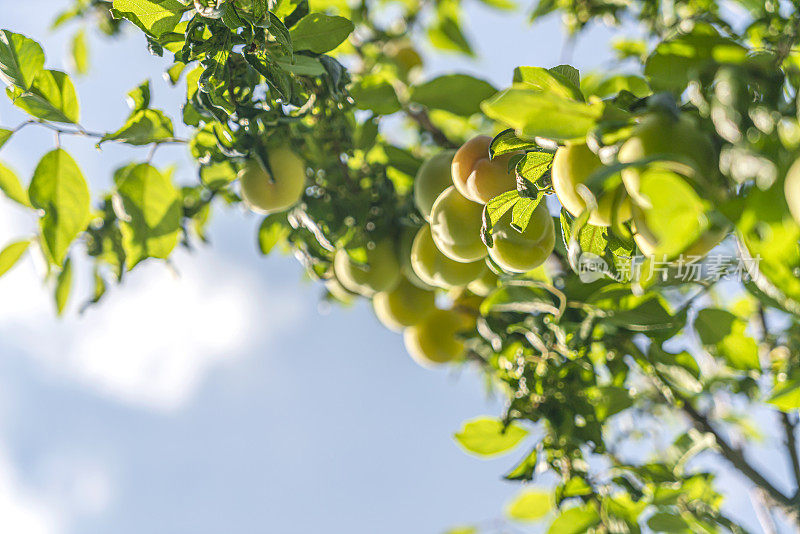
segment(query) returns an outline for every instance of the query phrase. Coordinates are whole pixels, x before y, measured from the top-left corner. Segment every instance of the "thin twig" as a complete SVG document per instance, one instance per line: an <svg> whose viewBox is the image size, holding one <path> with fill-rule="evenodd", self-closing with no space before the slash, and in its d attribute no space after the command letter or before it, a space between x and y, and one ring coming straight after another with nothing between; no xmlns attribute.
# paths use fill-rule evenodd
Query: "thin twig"
<svg viewBox="0 0 800 534"><path fill-rule="evenodd" d="M406 108L405 113L412 119L424 130L429 133L436 144L443 148L458 148L459 145L451 141L442 130L433 124L426 110L422 109L418 111L414 111Z"/></svg>
<svg viewBox="0 0 800 534"><path fill-rule="evenodd" d="M78 124L73 128L65 128L46 122L34 120L29 120L20 124L11 130L13 134L30 125L35 124L50 129L58 135L71 135L99 139L103 139L107 134L99 132L88 131ZM187 144L189 140L177 137L170 137L156 140L149 144L157 145L166 144ZM109 139L105 141L123 142L121 140Z"/></svg>

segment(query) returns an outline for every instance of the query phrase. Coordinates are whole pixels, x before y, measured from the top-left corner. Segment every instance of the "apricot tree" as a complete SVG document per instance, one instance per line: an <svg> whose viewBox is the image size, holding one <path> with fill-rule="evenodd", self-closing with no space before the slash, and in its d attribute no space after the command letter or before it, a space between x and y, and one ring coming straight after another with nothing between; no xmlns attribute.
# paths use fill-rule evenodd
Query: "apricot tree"
<svg viewBox="0 0 800 534"><path fill-rule="evenodd" d="M79 165L57 141L25 181L0 164L0 191L38 218L38 232L5 245L0 254L0 276L28 252L43 256L60 314L72 296L72 257L88 256L97 288L83 299L92 305L141 262L168 259L176 247L204 240L206 224L219 204L240 204L263 215L256 242L264 255L279 246L292 251L333 300L371 299L381 321L400 331L411 356L424 365L471 365L508 401L502 415L469 421L454 437L467 451L487 457L526 447L504 478L526 483L551 474L548 488L524 489L506 512L515 521L549 520L549 532L745 532L739 512L724 507L725 494L702 456L720 459L752 489L765 531L776 531L775 522L800 529L800 459L795 438L800 397L800 169L796 162L800 153L800 6L799 2L690 0L539 0L530 16L533 20L558 12L572 40L591 22L639 24L644 38L614 41L618 64L601 72L581 74L570 65L517 67L511 85L500 90L478 77L455 73L429 78L417 47L420 39L445 52L473 56L459 0L353 4L322 0L76 0L53 24L89 27L113 36L125 29L142 33L152 54L168 59L167 82L187 89L181 110L154 109L149 81L127 94L132 109L126 123L89 130L81 121L79 99L69 75L49 68L38 41L10 30L0 30L0 74L12 103L28 116L21 124L0 127L0 149L23 128L43 128L96 142L138 146L185 145L196 162L196 180L180 185L148 159L118 166L108 191L90 191ZM784 455L788 476L776 478L751 458L758 426L775 458ZM88 69L87 47L79 32L72 47L76 69ZM517 9L508 0L482 0L493 9ZM385 133L400 123L403 143Z"/></svg>

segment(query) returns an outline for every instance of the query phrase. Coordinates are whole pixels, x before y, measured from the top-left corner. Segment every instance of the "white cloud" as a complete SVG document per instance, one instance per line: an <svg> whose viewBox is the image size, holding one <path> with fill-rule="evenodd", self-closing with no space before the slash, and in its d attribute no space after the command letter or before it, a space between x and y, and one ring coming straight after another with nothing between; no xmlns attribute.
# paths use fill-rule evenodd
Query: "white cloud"
<svg viewBox="0 0 800 534"><path fill-rule="evenodd" d="M56 534L60 532L59 521L52 510L43 500L21 484L5 454L0 449L0 531L12 533L39 534Z"/></svg>
<svg viewBox="0 0 800 534"><path fill-rule="evenodd" d="M177 276L161 262L144 263L130 274L122 286L114 287L100 306L91 308L81 317L73 313L60 321L55 318L49 289L42 287L32 260L28 258L0 280L0 348L12 346L41 363L47 370L71 378L119 401L160 410L173 410L185 406L210 370L244 355L267 335L285 329L299 314L298 301L289 292L266 286L247 268L215 254L211 248L191 254L176 252L175 263L181 271ZM4 206L0 205L0 244L20 235L16 216L3 216ZM264 328L266 316L269 320L269 329Z"/></svg>

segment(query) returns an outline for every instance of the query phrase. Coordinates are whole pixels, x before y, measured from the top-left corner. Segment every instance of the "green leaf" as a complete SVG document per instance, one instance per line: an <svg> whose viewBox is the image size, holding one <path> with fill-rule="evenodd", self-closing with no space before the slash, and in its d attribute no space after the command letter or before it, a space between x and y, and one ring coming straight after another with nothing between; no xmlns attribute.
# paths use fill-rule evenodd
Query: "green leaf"
<svg viewBox="0 0 800 534"><path fill-rule="evenodd" d="M287 56L276 57L275 62L284 70L293 74L301 76L318 76L322 75L326 72L324 67L317 58L310 57L305 55L294 55L293 57Z"/></svg>
<svg viewBox="0 0 800 534"><path fill-rule="evenodd" d="M77 73L83 75L87 73L89 69L89 51L86 33L82 28L73 37L70 48L72 62Z"/></svg>
<svg viewBox="0 0 800 534"><path fill-rule="evenodd" d="M551 168L554 157L552 153L540 151L533 151L525 154L524 158L519 161L516 168L519 175L532 182L536 182Z"/></svg>
<svg viewBox="0 0 800 534"><path fill-rule="evenodd" d="M608 312L608 321L620 327L633 331L639 331L643 332L661 330L668 330L674 327L679 319L669 313L666 303L662 297L655 293L647 293L643 295L634 295L628 285L613 283L605 286L593 294L587 299L587 303L600 308Z"/></svg>
<svg viewBox="0 0 800 534"><path fill-rule="evenodd" d="M319 13L311 13L302 18L290 32L292 44L295 50L309 50L315 53L321 54L332 50L344 42L354 29L353 22L343 17L326 15Z"/></svg>
<svg viewBox="0 0 800 534"><path fill-rule="evenodd" d="M536 521L547 515L554 507L552 495L548 492L537 490L525 490L517 496L514 499L507 507L506 513L512 519L519 521Z"/></svg>
<svg viewBox="0 0 800 534"><path fill-rule="evenodd" d="M62 265L69 247L79 233L85 230L90 220L90 193L85 179L79 167L72 157L62 149L55 149L44 156L35 169L28 191L28 196L33 207L43 210L45 214L40 220L44 252L55 265Z"/></svg>
<svg viewBox="0 0 800 534"><path fill-rule="evenodd" d="M386 164L412 177L416 175L423 161L414 156L410 151L402 149L392 145L387 145L383 147L388 160Z"/></svg>
<svg viewBox="0 0 800 534"><path fill-rule="evenodd" d="M698 365L694 358L687 352L681 352L676 354L672 354L665 351L656 343L652 343L648 351L648 357L654 363L657 370L675 387L689 393L694 394L699 393L703 387L699 379L701 373Z"/></svg>
<svg viewBox="0 0 800 534"><path fill-rule="evenodd" d="M688 182L677 173L664 169L652 167L640 173L640 194L648 199L651 205L648 209L642 211L642 220L657 244L653 255L659 258L663 255L669 258L676 257L697 241L700 236L708 229L708 223L699 223L708 220L707 213L710 207L706 201L700 197Z"/></svg>
<svg viewBox="0 0 800 534"><path fill-rule="evenodd" d="M647 522L648 527L655 532L682 533L690 532L689 526L685 520L678 515L667 512L658 512L649 518Z"/></svg>
<svg viewBox="0 0 800 534"><path fill-rule="evenodd" d="M589 394L591 402L595 407L597 417L599 421L604 421L632 406L633 401L627 388L609 385L607 386L600 386L595 389L590 390Z"/></svg>
<svg viewBox="0 0 800 534"><path fill-rule="evenodd" d="M266 217L261 223L258 234L258 241L259 249L263 255L268 255L276 245L284 241L289 234L289 229L286 225L285 214L273 214Z"/></svg>
<svg viewBox="0 0 800 534"><path fill-rule="evenodd" d="M483 112L491 118L502 122L515 130L518 137L530 139L537 136L560 141L584 138L595 126L603 111L603 104L598 102L588 104L543 93L536 90L519 85L505 90L482 103Z"/></svg>
<svg viewBox="0 0 800 534"><path fill-rule="evenodd" d="M157 38L166 33L172 32L181 20L182 14L191 8L177 0L113 0L113 12L115 16L126 18L146 32Z"/></svg>
<svg viewBox="0 0 800 534"><path fill-rule="evenodd" d="M269 34L272 35L285 52L291 59L293 56L294 46L293 46L291 34L289 30L280 18L270 12L269 14L270 26L268 29Z"/></svg>
<svg viewBox="0 0 800 534"><path fill-rule="evenodd" d="M590 485L586 481L585 479L579 476L572 476L558 489L560 496L559 501L560 501L566 498L590 495L593 491Z"/></svg>
<svg viewBox="0 0 800 534"><path fill-rule="evenodd" d="M528 431L514 422L505 427L502 421L488 417L479 417L465 423L460 431L454 435L457 442L467 451L480 456L488 457L502 454L508 452L516 446L528 435Z"/></svg>
<svg viewBox="0 0 800 534"><path fill-rule="evenodd" d="M173 137L173 127L171 119L167 117L159 110L147 109L143 109L131 115L125 124L117 132L106 134L102 139L100 143L111 140L120 141L128 144L137 146L149 144Z"/></svg>
<svg viewBox="0 0 800 534"><path fill-rule="evenodd" d="M580 89L580 72L574 67L567 64L562 64L548 69L549 72L561 79L565 80L574 87Z"/></svg>
<svg viewBox="0 0 800 534"><path fill-rule="evenodd" d="M378 76L367 76L354 84L350 89L350 93L354 100L356 108L364 110L369 110L379 115L388 115L400 111L401 105L393 87L389 82Z"/></svg>
<svg viewBox="0 0 800 534"><path fill-rule="evenodd" d="M167 258L178 243L182 213L181 196L169 178L147 163L143 163L132 167L122 174L117 185L117 195L120 201L116 206L124 213L119 213L124 247L126 254L126 264L129 270L145 259L150 258Z"/></svg>
<svg viewBox="0 0 800 534"><path fill-rule="evenodd" d="M290 77L284 69L275 62L271 55L260 53L255 53L245 52L244 56L246 60L257 72L263 76L271 88L286 100L291 99L292 89ZM217 118L222 121L222 116Z"/></svg>
<svg viewBox="0 0 800 534"><path fill-rule="evenodd" d="M127 93L127 102L131 110L132 114L138 111L148 108L150 104L151 97L150 80L146 80L138 86Z"/></svg>
<svg viewBox="0 0 800 534"><path fill-rule="evenodd" d="M40 119L56 122L75 123L79 122L79 104L76 92L71 80L66 73L46 69L38 72L28 90L23 90L17 87L7 89L7 93L14 104L33 116Z"/></svg>
<svg viewBox="0 0 800 534"><path fill-rule="evenodd" d="M44 68L45 56L41 46L35 41L23 35L0 29L0 79L10 85L15 85L24 90L30 87L37 73Z"/></svg>
<svg viewBox="0 0 800 534"><path fill-rule="evenodd" d="M498 90L490 84L483 80L464 74L454 74L441 76L417 86L411 87L410 100L432 109L441 109L462 116L469 116L480 112L480 105L482 101L494 95Z"/></svg>
<svg viewBox="0 0 800 534"><path fill-rule="evenodd" d="M227 185L235 180L237 176L237 168L228 160L225 161L202 166L199 172L202 183L211 189L219 189Z"/></svg>
<svg viewBox="0 0 800 534"><path fill-rule="evenodd" d="M536 208L543 199L545 195L539 195L536 199L526 198L520 198L518 202L515 203L512 209L512 219L511 226L518 230L520 233L524 232Z"/></svg>
<svg viewBox="0 0 800 534"><path fill-rule="evenodd" d="M13 134L12 130L0 128L0 147L1 149L4 145L10 138Z"/></svg>
<svg viewBox="0 0 800 534"><path fill-rule="evenodd" d="M7 273L10 269L14 267L27 250L32 240L23 240L7 245L0 253L0 277Z"/></svg>
<svg viewBox="0 0 800 534"><path fill-rule="evenodd" d="M514 206L521 198L516 190L508 191L491 199L486 205L486 213L492 225L496 224L508 210L513 208Z"/></svg>
<svg viewBox="0 0 800 534"><path fill-rule="evenodd" d="M12 170L0 163L0 191L10 199L26 207L31 207L27 192L26 192L15 173Z"/></svg>
<svg viewBox="0 0 800 534"><path fill-rule="evenodd" d="M785 412L800 409L800 377L795 376L778 386L767 402L775 406L779 409Z"/></svg>
<svg viewBox="0 0 800 534"><path fill-rule="evenodd" d="M560 514L549 527L547 534L584 534L592 528L600 523L600 516L594 507L589 505L579 507L575 507L564 510Z"/></svg>
<svg viewBox="0 0 800 534"><path fill-rule="evenodd" d="M517 5L516 3L510 0L481 0L481 2L488 6L498 9L503 10L512 10L516 9Z"/></svg>
<svg viewBox="0 0 800 534"><path fill-rule="evenodd" d="M521 151L538 148L535 142L517 138L513 129L507 129L495 136L492 141L489 148L490 158L494 158L502 155L514 153Z"/></svg>
<svg viewBox="0 0 800 534"><path fill-rule="evenodd" d="M622 91L628 91L637 97L644 97L651 93L646 81L641 77L633 75L621 75L603 76L599 74L589 74L581 83L581 88L585 95L594 95L601 98L615 96Z"/></svg>
<svg viewBox="0 0 800 534"><path fill-rule="evenodd" d="M530 21L533 22L540 18L545 16L555 11L558 7L558 0L539 0L536 4L536 6L530 16Z"/></svg>
<svg viewBox="0 0 800 534"><path fill-rule="evenodd" d="M700 26L697 31L660 43L646 61L644 72L652 88L656 91L671 91L679 94L686 88L690 80L698 78L705 70L720 64L741 64L747 59L747 49L730 39L721 36L707 26Z"/></svg>
<svg viewBox="0 0 800 534"><path fill-rule="evenodd" d="M71 292L72 286L73 272L70 258L67 258L62 269L57 278L55 292L55 300L57 313L60 317L65 309Z"/></svg>
<svg viewBox="0 0 800 534"><path fill-rule="evenodd" d="M695 320L694 326L702 342L712 353L722 356L732 368L740 370L760 370L760 364L758 356L758 346L754 339L745 333L747 323L726 310L708 308L699 311Z"/></svg>
<svg viewBox="0 0 800 534"><path fill-rule="evenodd" d="M789 213L782 184L777 184L765 191L757 187L752 188L744 199L743 205L737 205L735 211L739 216L737 227L751 258L761 258L756 262L757 271L752 282L762 291L779 302L785 309L790 309L796 314L800 314L800 278L795 274L800 266L800 248L798 244L800 237L800 227Z"/></svg>
<svg viewBox="0 0 800 534"><path fill-rule="evenodd" d="M474 52L469 42L465 36L457 19L452 16L446 15L440 17L438 23L428 30L428 36L433 46L440 49L460 52L469 56L475 56Z"/></svg>
<svg viewBox="0 0 800 534"><path fill-rule="evenodd" d="M538 456L538 451L534 448L523 460L508 473L503 478L507 480L526 481L532 480L537 466Z"/></svg>
<svg viewBox="0 0 800 534"><path fill-rule="evenodd" d="M568 99L582 102L584 99L579 87L579 82L575 81L578 76L577 72L574 68L570 67L571 71L562 68L561 70L550 69L550 70L539 67L522 66L516 68L514 72L513 82L525 86L529 86L539 91L543 94L548 94L558 98Z"/></svg>
<svg viewBox="0 0 800 534"><path fill-rule="evenodd" d="M582 218L572 219L566 210L562 210L560 220L565 246L569 253L570 266L581 275L579 262L583 259L591 259L595 256L603 260L610 273L616 276L618 280L627 280L631 278L631 259L634 248L632 243L625 243L606 227L595 226L584 222L582 226L578 225ZM579 226L577 235L574 230Z"/></svg>

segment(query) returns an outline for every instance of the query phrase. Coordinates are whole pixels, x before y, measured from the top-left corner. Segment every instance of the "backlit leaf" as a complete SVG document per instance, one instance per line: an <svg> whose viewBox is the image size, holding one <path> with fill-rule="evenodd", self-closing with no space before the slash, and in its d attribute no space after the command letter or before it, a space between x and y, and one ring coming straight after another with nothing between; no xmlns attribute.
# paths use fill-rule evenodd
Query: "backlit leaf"
<svg viewBox="0 0 800 534"><path fill-rule="evenodd" d="M487 417L480 417L465 423L460 431L454 435L457 442L467 451L480 456L494 456L508 452L517 445L528 435L528 431L519 425L512 423L505 428L502 421Z"/></svg>
<svg viewBox="0 0 800 534"><path fill-rule="evenodd" d="M68 257L61 271L58 276L56 281L55 296L56 309L59 316L62 315L68 302L72 287L73 272L72 269L71 259Z"/></svg>
<svg viewBox="0 0 800 534"><path fill-rule="evenodd" d="M28 191L28 196L33 207L43 210L44 214L39 221L43 240L43 249L50 260L57 265L62 265L70 245L79 234L86 229L90 219L90 195L86 181L79 167L72 157L62 149L55 149L44 156L36 167Z"/></svg>
<svg viewBox="0 0 800 534"><path fill-rule="evenodd" d="M480 112L480 105L482 101L494 95L497 91L491 84L483 80L464 74L454 74L441 76L411 88L410 100L432 109L439 109L463 116L469 116ZM458 98L453 97L458 94Z"/></svg>
<svg viewBox="0 0 800 534"><path fill-rule="evenodd" d="M74 123L79 122L79 104L76 92L71 80L67 74L60 71L50 70L41 70L36 74L29 89L25 91L17 87L7 89L9 97L15 105L37 118L53 122Z"/></svg>
<svg viewBox="0 0 800 534"><path fill-rule="evenodd" d="M507 507L507 515L512 519L520 521L534 521L540 519L549 513L554 507L553 499L550 493L539 490L525 490L514 498L514 499Z"/></svg>
<svg viewBox="0 0 800 534"><path fill-rule="evenodd" d="M603 111L603 105L599 103L584 103L544 93L528 87L523 84L517 84L513 87L505 90L483 102L482 109L486 115L513 128L520 137L530 139L537 136L560 141L583 138L594 128Z"/></svg>
<svg viewBox="0 0 800 534"><path fill-rule="evenodd" d="M117 185L117 194L120 201L116 206L121 207L121 228L128 269L135 267L138 263L147 258L167 258L178 242L182 211L180 195L168 177L149 164L144 163L132 167L122 174Z"/></svg>
<svg viewBox="0 0 800 534"><path fill-rule="evenodd" d="M120 141L132 145L145 145L149 144L173 137L173 127L171 119L165 116L160 110L147 109L143 109L130 116L126 123L117 132L106 134L100 142L112 140Z"/></svg>
<svg viewBox="0 0 800 534"><path fill-rule="evenodd" d="M0 163L0 192L10 199L26 207L30 207L30 203L27 193L20 182L17 176L12 170Z"/></svg>
<svg viewBox="0 0 800 534"><path fill-rule="evenodd" d="M35 41L23 35L0 29L0 77L5 83L17 86L22 89L26 89L30 87L36 74L43 69L45 61L45 55L40 45Z"/></svg>
<svg viewBox="0 0 800 534"><path fill-rule="evenodd" d="M85 30L79 30L74 36L71 42L71 50L70 48L72 62L76 72L79 74L86 74L89 69L89 51L86 33Z"/></svg>
<svg viewBox="0 0 800 534"><path fill-rule="evenodd" d="M2 276L14 267L27 250L31 242L29 239L12 243L6 246L0 253L0 276Z"/></svg>
<svg viewBox="0 0 800 534"><path fill-rule="evenodd" d="M113 8L115 15L124 17L154 37L158 37L174 30L180 21L183 13L188 10L189 6L185 5L178 0L113 0Z"/></svg>
<svg viewBox="0 0 800 534"><path fill-rule="evenodd" d="M294 50L308 50L320 54L333 50L348 38L354 28L353 23L344 17L327 15L319 13L311 13L300 20L295 27L290 30L291 39Z"/></svg>

